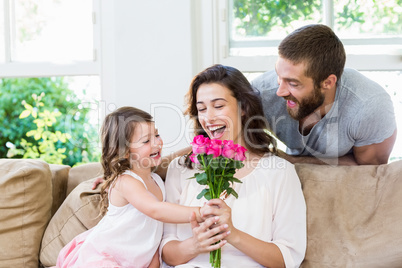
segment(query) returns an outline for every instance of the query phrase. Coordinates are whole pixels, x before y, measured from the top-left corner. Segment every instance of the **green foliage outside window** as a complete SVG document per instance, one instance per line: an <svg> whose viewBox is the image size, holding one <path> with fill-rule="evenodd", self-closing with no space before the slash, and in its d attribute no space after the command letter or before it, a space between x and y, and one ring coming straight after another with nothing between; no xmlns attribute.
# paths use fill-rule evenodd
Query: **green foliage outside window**
<svg viewBox="0 0 402 268"><path fill-rule="evenodd" d="M69 89L67 84L61 76L55 78L8 78L0 79L0 121L0 158L6 158L9 149L6 145L12 144L17 149L23 149L25 146L25 151L30 153L32 158L38 157L39 152L35 153L35 145L37 149L42 145L55 152L62 152L64 156L61 163L72 166L79 163L99 161L98 138L97 128L89 123L89 109L82 106L81 100L76 95L73 91ZM47 134L40 130L42 124L47 124L46 128ZM45 135L46 141L42 139L34 139L40 137L37 135ZM23 154L15 154L13 158L22 158ZM48 141L53 141L55 147L52 149ZM57 142L52 134L58 136ZM32 148L27 151L27 146ZM58 162L54 159L54 163Z"/></svg>
<svg viewBox="0 0 402 268"><path fill-rule="evenodd" d="M234 17L239 19L236 31L237 30L241 35L254 36L262 36L266 35L271 31L273 27L279 26L280 27L287 27L292 21L302 19L308 20L313 18L313 13L321 7L320 1L314 0L298 1L300 0L282 1L252 0L233 0L234 5Z"/></svg>
<svg viewBox="0 0 402 268"><path fill-rule="evenodd" d="M26 133L26 137L33 137L36 143L28 142L26 139L22 138L20 142L20 149L10 142L5 145L10 148L6 156L11 157L20 155L24 158L41 159L48 163L57 164L62 164L62 162L66 157L65 153L67 148L56 148L57 143L64 146L69 139L71 139L71 135L67 133L63 133L59 131L52 132L50 130L53 124L57 123L57 118L63 115L57 110L50 111L43 108L44 104L41 100L45 95L43 92L40 96L32 93L32 97L35 103L33 106L23 101L22 103L25 109L19 116L20 119L31 117L37 128L31 130Z"/></svg>
<svg viewBox="0 0 402 268"><path fill-rule="evenodd" d="M303 1L295 0L233 0L233 8L235 31L238 36L267 36L272 29L295 30L290 27L293 21L314 21L314 23L322 23L322 1L318 0L307 0ZM368 32L377 31L378 33L401 34L402 30L402 0L381 0L367 0L363 1L357 0L334 0L334 10L336 30L347 29L353 25L358 27L361 33Z"/></svg>

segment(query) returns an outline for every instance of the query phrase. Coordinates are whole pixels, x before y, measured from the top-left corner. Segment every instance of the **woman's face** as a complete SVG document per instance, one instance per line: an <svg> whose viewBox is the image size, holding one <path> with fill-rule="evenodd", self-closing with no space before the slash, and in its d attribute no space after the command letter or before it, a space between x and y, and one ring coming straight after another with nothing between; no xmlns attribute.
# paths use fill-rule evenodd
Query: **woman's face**
<svg viewBox="0 0 402 268"><path fill-rule="evenodd" d="M216 83L211 83L209 84L202 84L198 89L196 96L196 104L198 112L198 119L201 125L211 139L229 140L233 140L235 143L244 144L242 138L241 120L242 110L236 98L232 96L231 92L228 88Z"/></svg>

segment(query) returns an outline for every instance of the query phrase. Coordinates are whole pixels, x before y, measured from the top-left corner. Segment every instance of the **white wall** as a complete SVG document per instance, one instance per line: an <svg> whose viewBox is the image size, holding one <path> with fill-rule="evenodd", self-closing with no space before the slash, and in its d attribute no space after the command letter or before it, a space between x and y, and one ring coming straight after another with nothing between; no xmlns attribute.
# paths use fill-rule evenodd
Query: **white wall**
<svg viewBox="0 0 402 268"><path fill-rule="evenodd" d="M101 8L102 64L102 97L107 114L116 107L128 105L137 107L153 114L158 127L165 144L164 155L184 147L188 142L183 138L186 128L182 113L184 101L184 97L192 78L197 71L193 67L192 45L191 0L149 0L145 1L131 0L103 0Z"/></svg>

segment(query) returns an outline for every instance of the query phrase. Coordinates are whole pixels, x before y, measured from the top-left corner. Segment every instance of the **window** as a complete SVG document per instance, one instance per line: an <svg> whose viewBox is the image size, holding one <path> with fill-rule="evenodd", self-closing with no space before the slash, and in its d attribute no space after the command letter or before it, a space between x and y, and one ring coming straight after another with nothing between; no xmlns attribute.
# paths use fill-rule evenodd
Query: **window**
<svg viewBox="0 0 402 268"><path fill-rule="evenodd" d="M98 5L96 1L88 0L39 0L35 1L27 0L1 0L0 5L0 20L4 22L0 27L0 77L24 77L70 75L99 75L99 62L97 55L99 48L99 27L96 21L96 17Z"/></svg>
<svg viewBox="0 0 402 268"><path fill-rule="evenodd" d="M55 133L68 133L70 137L67 142L56 141L56 150L60 149L65 150L64 164L73 165L79 162L97 161L99 148L97 131L98 107L100 96L100 63L99 59L100 35L100 28L97 17L100 6L100 0L0 0L0 68L0 102L6 104L0 117L10 123L3 125L0 152L1 157L9 156L18 158L22 157L20 148L24 147L26 158L29 147L34 148L35 140L27 134L36 127L33 118L19 119L19 115L24 109L23 102L31 105L40 112L44 109L50 112L59 111L64 114L59 116L51 127ZM45 93L41 100L44 106L35 106L38 102L38 97ZM29 146L23 146L23 139L29 141ZM15 148L15 151L10 153L9 148Z"/></svg>

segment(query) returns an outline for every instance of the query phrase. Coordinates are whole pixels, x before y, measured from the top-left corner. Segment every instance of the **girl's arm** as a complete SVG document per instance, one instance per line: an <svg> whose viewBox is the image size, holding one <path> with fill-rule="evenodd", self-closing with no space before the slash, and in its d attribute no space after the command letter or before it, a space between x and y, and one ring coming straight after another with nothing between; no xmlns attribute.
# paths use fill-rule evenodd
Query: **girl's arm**
<svg viewBox="0 0 402 268"><path fill-rule="evenodd" d="M147 190L142 182L127 175L122 175L113 189L112 194L119 194L132 205L137 209L146 215L156 220L168 223L188 223L190 218L191 213L195 212L197 221L201 223L202 219L200 213L200 207L195 207L183 206L176 204L160 201L151 193Z"/></svg>

